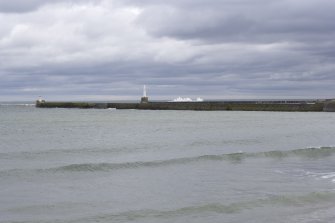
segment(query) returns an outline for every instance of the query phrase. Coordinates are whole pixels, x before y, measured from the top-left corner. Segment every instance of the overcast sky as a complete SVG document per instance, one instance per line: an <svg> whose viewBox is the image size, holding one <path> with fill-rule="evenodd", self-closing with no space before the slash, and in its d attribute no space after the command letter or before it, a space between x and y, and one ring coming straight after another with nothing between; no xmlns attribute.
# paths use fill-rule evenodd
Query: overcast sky
<svg viewBox="0 0 335 223"><path fill-rule="evenodd" d="M178 96L189 97L202 97L206 99L297 98L335 98L335 0L170 0L166 1L148 0L0 0L0 101L11 100L34 100L40 95L49 100L102 100L137 99L141 96L143 84L147 85L149 97L153 99L171 99Z"/></svg>

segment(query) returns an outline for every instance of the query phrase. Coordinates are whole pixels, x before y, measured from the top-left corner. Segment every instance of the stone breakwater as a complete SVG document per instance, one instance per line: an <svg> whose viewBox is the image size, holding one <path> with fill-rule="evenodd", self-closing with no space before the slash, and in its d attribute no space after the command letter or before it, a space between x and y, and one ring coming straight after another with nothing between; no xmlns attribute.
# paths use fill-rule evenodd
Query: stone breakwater
<svg viewBox="0 0 335 223"><path fill-rule="evenodd" d="M137 103L103 103L69 102L36 102L36 107L41 108L66 108L95 109L106 109L110 108L121 109L131 109L154 110L186 110L209 111L231 110L234 111L272 111L295 112L335 112L335 101L318 101L314 102L298 101L275 101L271 102L267 101L239 101L213 102L207 101L209 102L159 102Z"/></svg>

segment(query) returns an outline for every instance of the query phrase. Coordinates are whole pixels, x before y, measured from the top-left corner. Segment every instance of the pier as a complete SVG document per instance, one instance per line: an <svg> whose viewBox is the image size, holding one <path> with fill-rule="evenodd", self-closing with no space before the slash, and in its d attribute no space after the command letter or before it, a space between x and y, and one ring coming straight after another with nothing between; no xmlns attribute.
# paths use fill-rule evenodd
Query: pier
<svg viewBox="0 0 335 223"><path fill-rule="evenodd" d="M36 101L36 107L41 108L69 108L92 109L106 109L110 108L119 109L130 109L153 110L185 110L208 111L224 111L222 110L231 111L272 111L295 112L335 112L335 100L297 101L232 101L215 101L193 102L152 102L145 100L141 102L135 103L119 102L121 103L101 103L79 102L60 102Z"/></svg>
<svg viewBox="0 0 335 223"><path fill-rule="evenodd" d="M115 109L130 109L153 110L184 110L207 111L271 111L294 112L335 112L335 100L330 99L310 100L249 100L227 101L203 101L203 99L194 101L189 98L182 100L163 102L155 102L149 101L147 94L146 86L144 84L143 89L143 94L139 103L129 103L125 102L113 103L102 103L80 102L50 102L46 101L40 97L36 102L36 107L41 108L69 108L92 109L106 109L110 108Z"/></svg>

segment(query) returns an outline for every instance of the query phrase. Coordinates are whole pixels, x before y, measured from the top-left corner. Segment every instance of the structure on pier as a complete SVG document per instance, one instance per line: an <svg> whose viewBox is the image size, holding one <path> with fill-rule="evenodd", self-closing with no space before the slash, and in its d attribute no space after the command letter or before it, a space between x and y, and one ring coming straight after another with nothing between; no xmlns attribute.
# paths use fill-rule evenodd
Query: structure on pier
<svg viewBox="0 0 335 223"><path fill-rule="evenodd" d="M146 90L146 86L144 84L143 89L143 96L141 98L141 103L148 103L149 102L148 99Z"/></svg>
<svg viewBox="0 0 335 223"><path fill-rule="evenodd" d="M45 103L45 101L40 95L36 101L36 103Z"/></svg>

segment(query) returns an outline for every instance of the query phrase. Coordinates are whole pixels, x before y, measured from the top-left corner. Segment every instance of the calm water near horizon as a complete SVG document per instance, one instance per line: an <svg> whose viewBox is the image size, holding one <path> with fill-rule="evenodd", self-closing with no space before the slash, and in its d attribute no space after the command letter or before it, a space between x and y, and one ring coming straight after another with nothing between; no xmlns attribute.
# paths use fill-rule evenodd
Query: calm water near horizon
<svg viewBox="0 0 335 223"><path fill-rule="evenodd" d="M217 223L226 222L295 222L299 223L334 222L335 216L335 113L203 111L163 111L123 110L39 109L25 103L17 105L3 102L0 106L0 222L56 223L65 222L77 223L88 222L134 222L147 223L190 222L194 223L211 222Z"/></svg>

